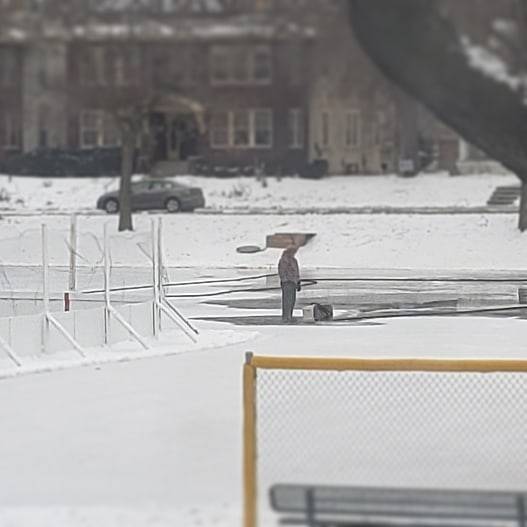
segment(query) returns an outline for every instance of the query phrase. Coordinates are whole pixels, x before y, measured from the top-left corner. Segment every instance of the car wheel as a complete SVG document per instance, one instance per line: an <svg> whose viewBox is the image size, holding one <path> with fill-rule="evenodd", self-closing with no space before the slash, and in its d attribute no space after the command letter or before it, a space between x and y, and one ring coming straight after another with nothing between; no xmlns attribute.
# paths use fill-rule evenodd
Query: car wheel
<svg viewBox="0 0 527 527"><path fill-rule="evenodd" d="M114 214L118 212L119 210L119 204L117 200L115 199L109 199L104 203L104 208L108 214Z"/></svg>
<svg viewBox="0 0 527 527"><path fill-rule="evenodd" d="M181 205L179 201L175 198L171 198L167 200L165 205L166 209L169 213L176 213L181 211Z"/></svg>

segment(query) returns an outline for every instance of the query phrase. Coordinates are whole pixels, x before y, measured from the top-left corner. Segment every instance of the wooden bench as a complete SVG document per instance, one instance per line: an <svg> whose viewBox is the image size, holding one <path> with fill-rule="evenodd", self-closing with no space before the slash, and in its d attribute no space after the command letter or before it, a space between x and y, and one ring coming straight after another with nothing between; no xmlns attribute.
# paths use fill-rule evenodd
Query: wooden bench
<svg viewBox="0 0 527 527"><path fill-rule="evenodd" d="M505 492L434 490L391 488L308 486L292 485L276 485L271 488L270 493L271 506L281 517L280 524L285 525L306 525L310 527L379 526L396 525L470 527L486 525L516 525L520 527L527 527L526 506L526 497L523 493Z"/></svg>

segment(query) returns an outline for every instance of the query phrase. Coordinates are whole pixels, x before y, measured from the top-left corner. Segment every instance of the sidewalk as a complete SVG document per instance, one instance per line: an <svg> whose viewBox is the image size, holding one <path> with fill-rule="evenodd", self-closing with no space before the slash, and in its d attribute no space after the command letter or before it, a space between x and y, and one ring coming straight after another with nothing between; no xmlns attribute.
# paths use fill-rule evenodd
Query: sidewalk
<svg viewBox="0 0 527 527"><path fill-rule="evenodd" d="M518 214L518 206L515 205L511 206L446 206L442 207L424 206L393 207L387 206L367 206L345 207L300 207L292 208L272 207L268 208L262 207L251 207L207 208L195 210L195 214L214 215L306 215L310 214L327 215L349 214L350 215L372 215L381 214L404 215L448 215L471 214Z"/></svg>

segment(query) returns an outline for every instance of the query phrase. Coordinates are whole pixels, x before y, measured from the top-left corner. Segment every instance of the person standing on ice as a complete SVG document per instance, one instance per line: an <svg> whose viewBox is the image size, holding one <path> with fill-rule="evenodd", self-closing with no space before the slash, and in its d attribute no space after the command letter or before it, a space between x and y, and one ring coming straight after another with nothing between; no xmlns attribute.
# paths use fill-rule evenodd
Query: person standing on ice
<svg viewBox="0 0 527 527"><path fill-rule="evenodd" d="M280 279L282 292L282 322L289 323L293 321L293 312L296 301L296 292L301 290L301 286L299 268L298 262L295 256L298 249L296 246L289 246L283 253L279 261L278 267L278 271Z"/></svg>

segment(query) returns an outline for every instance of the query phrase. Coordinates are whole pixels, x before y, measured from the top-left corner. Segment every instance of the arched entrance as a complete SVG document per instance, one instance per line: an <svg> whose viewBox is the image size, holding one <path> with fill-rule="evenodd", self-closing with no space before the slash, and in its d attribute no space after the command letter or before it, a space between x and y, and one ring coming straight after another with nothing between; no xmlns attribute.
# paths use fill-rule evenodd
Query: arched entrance
<svg viewBox="0 0 527 527"><path fill-rule="evenodd" d="M151 133L154 144L154 161L185 161L200 154L200 148L201 138L205 130L204 119L204 108L199 102L179 95L167 95L162 98L155 108L151 115L150 124Z"/></svg>

